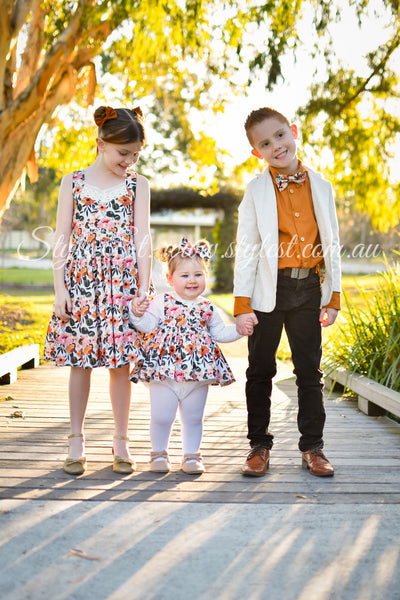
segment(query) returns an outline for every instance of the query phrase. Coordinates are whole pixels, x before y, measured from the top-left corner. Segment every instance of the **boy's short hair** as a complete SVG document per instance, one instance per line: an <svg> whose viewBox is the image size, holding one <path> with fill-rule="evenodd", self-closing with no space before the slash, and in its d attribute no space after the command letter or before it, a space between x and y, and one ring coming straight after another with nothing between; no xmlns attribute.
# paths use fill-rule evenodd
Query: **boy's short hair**
<svg viewBox="0 0 400 600"><path fill-rule="evenodd" d="M244 125L247 137L250 143L252 144L251 129L256 125L267 119L274 118L286 124L290 127L290 122L283 114L276 110L268 107L263 107L258 109L251 112L248 116L246 120Z"/></svg>

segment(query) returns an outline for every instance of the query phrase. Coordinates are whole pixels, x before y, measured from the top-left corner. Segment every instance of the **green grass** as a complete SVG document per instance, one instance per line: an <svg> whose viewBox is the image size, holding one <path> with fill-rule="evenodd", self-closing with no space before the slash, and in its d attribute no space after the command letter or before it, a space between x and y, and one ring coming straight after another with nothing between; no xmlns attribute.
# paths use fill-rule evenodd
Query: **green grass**
<svg viewBox="0 0 400 600"><path fill-rule="evenodd" d="M0 288L2 283L6 283L9 285L15 284L20 285L31 285L36 284L49 285L53 285L53 273L52 269L40 269L18 268L8 268L4 269L0 269Z"/></svg>
<svg viewBox="0 0 400 600"><path fill-rule="evenodd" d="M53 273L51 269L6 268L8 269L0 269L0 288L2 292L0 296L0 352L5 352L24 344L33 343L39 343L40 348L42 354L45 337L54 299L54 293L47 288L52 288L53 282ZM26 286L34 286L30 289L26 289Z"/></svg>
<svg viewBox="0 0 400 600"><path fill-rule="evenodd" d="M53 293L45 293L37 291L34 293L25 293L20 290L9 290L13 293L5 293L0 296L0 352L5 352L23 344L34 343L40 343L40 354L43 350L44 340L49 320L51 314L54 297Z"/></svg>

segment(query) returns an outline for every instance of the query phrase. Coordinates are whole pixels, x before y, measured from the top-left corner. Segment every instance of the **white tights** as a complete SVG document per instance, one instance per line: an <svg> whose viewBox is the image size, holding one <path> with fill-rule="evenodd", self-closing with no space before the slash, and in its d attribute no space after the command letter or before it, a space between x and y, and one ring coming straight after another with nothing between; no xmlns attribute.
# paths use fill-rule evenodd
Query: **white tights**
<svg viewBox="0 0 400 600"><path fill-rule="evenodd" d="M193 386L193 390L186 394L179 394L179 383L173 389L167 384L151 381L150 386L151 410L150 435L153 452L161 452L168 449L169 442L172 426L176 416L178 405L180 414L182 433L182 444L183 454L193 454L199 452L203 429L203 417L208 390L208 385L197 384ZM184 383L181 391L184 391Z"/></svg>

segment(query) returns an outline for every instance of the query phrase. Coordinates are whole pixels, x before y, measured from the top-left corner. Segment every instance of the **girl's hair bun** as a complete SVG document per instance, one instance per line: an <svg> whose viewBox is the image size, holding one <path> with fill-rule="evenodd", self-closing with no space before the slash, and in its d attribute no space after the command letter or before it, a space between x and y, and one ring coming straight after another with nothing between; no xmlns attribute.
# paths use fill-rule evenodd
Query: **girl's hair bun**
<svg viewBox="0 0 400 600"><path fill-rule="evenodd" d="M141 108L137 107L133 109L127 108L113 108L109 106L99 106L94 113L94 120L99 129L98 134L99 138L107 142L114 144L121 144L139 142L144 145L146 137L143 122L143 114Z"/></svg>
<svg viewBox="0 0 400 600"><path fill-rule="evenodd" d="M143 120L143 113L140 107L138 106L134 108L133 107L132 111L135 115L138 120L141 121Z"/></svg>
<svg viewBox="0 0 400 600"><path fill-rule="evenodd" d="M174 246L170 244L171 245L164 246L160 248L159 253L159 258L161 262L168 262L173 256L173 254L176 254L176 250L177 250ZM175 253L174 252L175 249Z"/></svg>
<svg viewBox="0 0 400 600"><path fill-rule="evenodd" d="M111 119L117 119L117 114L116 110L109 106L102 106L97 108L94 114L94 120L99 129L102 129L104 123Z"/></svg>

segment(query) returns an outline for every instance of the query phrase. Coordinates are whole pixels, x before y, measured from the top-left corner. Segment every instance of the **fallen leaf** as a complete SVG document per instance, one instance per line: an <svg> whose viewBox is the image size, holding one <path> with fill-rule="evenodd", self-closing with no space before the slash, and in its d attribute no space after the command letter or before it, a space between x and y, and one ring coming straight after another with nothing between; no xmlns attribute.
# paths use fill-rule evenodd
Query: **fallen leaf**
<svg viewBox="0 0 400 600"><path fill-rule="evenodd" d="M100 560L100 558L98 557L94 557L86 554L86 553L79 549L75 549L73 548L69 550L70 553L77 557L89 560L96 561Z"/></svg>
<svg viewBox="0 0 400 600"><path fill-rule="evenodd" d="M296 497L304 499L308 499L308 496L303 495L299 494L296 494Z"/></svg>
<svg viewBox="0 0 400 600"><path fill-rule="evenodd" d="M19 410L18 411L14 411L14 412L10 414L10 418L25 418L25 413L23 411Z"/></svg>
<svg viewBox="0 0 400 600"><path fill-rule="evenodd" d="M14 401L14 398L10 396L6 396L1 398L0 397L0 402L5 401Z"/></svg>

